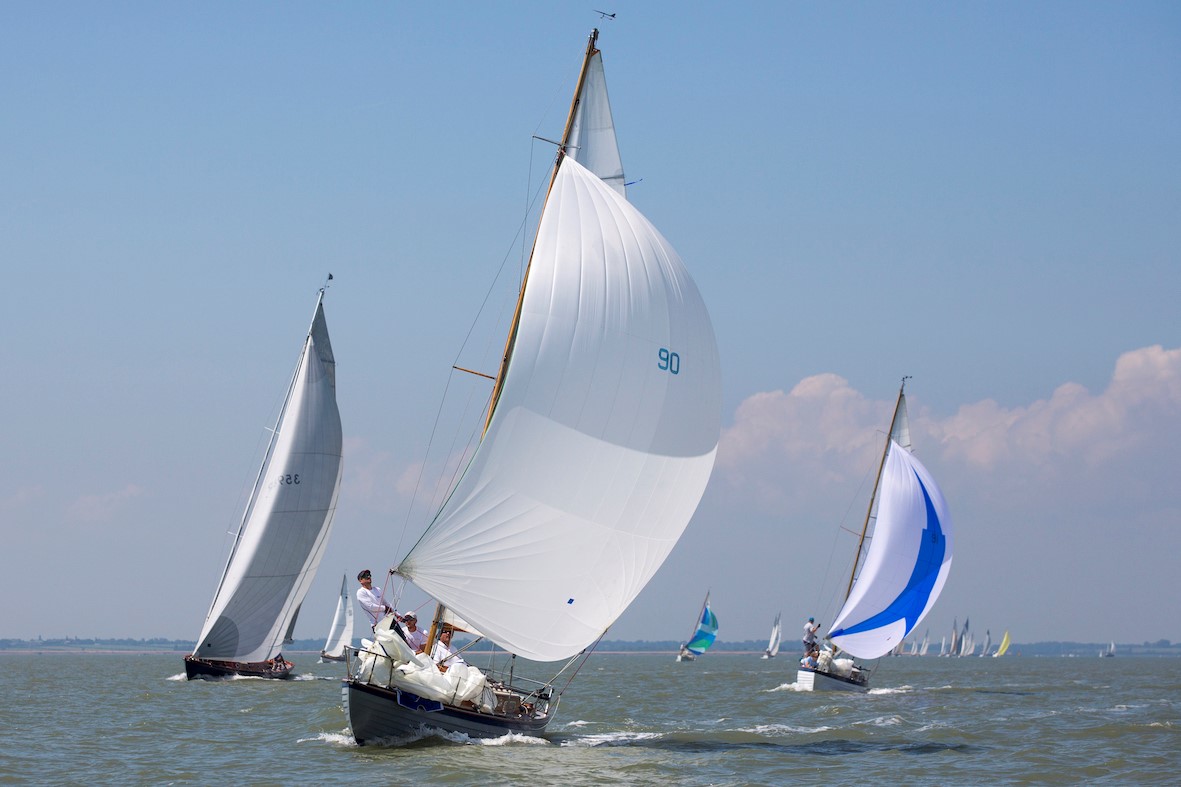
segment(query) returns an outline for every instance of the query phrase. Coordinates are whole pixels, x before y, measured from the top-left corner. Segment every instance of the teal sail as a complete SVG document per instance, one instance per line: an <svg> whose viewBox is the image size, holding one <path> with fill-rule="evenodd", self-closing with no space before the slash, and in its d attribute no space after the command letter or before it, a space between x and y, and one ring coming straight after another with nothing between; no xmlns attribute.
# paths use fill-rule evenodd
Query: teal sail
<svg viewBox="0 0 1181 787"><path fill-rule="evenodd" d="M690 641L685 645L685 649L697 655L701 655L712 645L715 640L718 628L718 620L710 607L708 593L707 595L695 631Z"/></svg>

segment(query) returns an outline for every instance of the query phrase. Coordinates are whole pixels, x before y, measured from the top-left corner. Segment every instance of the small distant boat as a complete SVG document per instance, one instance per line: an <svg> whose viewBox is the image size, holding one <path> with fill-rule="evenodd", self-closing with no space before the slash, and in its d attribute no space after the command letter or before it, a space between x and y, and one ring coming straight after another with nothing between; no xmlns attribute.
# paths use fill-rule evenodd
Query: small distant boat
<svg viewBox="0 0 1181 787"><path fill-rule="evenodd" d="M999 646L998 646L997 650L993 655L993 657L1000 657L1005 655L1010 646L1010 635L1008 630L1006 630L1003 635Z"/></svg>
<svg viewBox="0 0 1181 787"><path fill-rule="evenodd" d="M928 652L930 642L929 639L929 628L924 634L918 653L919 656L926 656Z"/></svg>
<svg viewBox="0 0 1181 787"><path fill-rule="evenodd" d="M962 657L970 656L975 648L975 643L974 634L969 633L970 620L967 617L959 639L959 649L955 655Z"/></svg>
<svg viewBox="0 0 1181 787"><path fill-rule="evenodd" d="M1115 656L1115 645L1113 641L1111 641L1107 649L1100 651L1100 657L1109 658Z"/></svg>
<svg viewBox="0 0 1181 787"><path fill-rule="evenodd" d="M986 657L990 655L991 643L991 634L990 630L986 629L986 639L979 657Z"/></svg>
<svg viewBox="0 0 1181 787"><path fill-rule="evenodd" d="M774 658L778 654L781 641L781 614L777 613L773 623L769 640L768 645L762 657L764 659Z"/></svg>
<svg viewBox="0 0 1181 787"><path fill-rule="evenodd" d="M351 647L353 634L354 616L354 611L348 585L348 578L347 574L343 577L341 589L329 634L320 655L321 661L346 661L346 648Z"/></svg>
<svg viewBox="0 0 1181 787"><path fill-rule="evenodd" d="M341 475L342 431L335 390L335 363L324 316L322 288L300 357L210 609L193 653L184 659L188 679L245 676L280 679L290 677L293 665L278 652L291 629L323 554L331 527Z"/></svg>
<svg viewBox="0 0 1181 787"><path fill-rule="evenodd" d="M856 658L877 659L892 651L922 621L936 601L946 581L952 560L951 520L947 505L934 479L910 451L910 434L904 391L906 378L903 379L854 560L844 603L827 637L835 647L822 651L815 668L802 663L797 672L796 690L810 691L837 690L865 692L868 688L868 673L851 658L837 658L840 649ZM871 544L863 566L859 563L871 520L876 520Z"/></svg>
<svg viewBox="0 0 1181 787"><path fill-rule="evenodd" d="M718 628L718 621L710 607L708 591L706 596L693 633L689 641L681 645L680 651L675 659L679 662L684 661L694 661L697 657L702 655L711 647L715 640Z"/></svg>

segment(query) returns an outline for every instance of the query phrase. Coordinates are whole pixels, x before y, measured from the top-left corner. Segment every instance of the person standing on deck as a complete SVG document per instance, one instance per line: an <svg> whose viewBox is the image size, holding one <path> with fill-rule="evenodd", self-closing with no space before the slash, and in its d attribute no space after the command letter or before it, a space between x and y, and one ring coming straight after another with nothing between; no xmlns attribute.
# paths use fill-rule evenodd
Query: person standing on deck
<svg viewBox="0 0 1181 787"><path fill-rule="evenodd" d="M367 569L360 572L357 577L360 585L356 592L357 601L370 617L371 629L389 613L394 613L394 609L384 602L379 592L373 589L371 571Z"/></svg>
<svg viewBox="0 0 1181 787"><path fill-rule="evenodd" d="M803 650L805 655L809 654L813 649L816 643L816 633L819 628L819 624L815 623L814 617L809 617L803 628Z"/></svg>

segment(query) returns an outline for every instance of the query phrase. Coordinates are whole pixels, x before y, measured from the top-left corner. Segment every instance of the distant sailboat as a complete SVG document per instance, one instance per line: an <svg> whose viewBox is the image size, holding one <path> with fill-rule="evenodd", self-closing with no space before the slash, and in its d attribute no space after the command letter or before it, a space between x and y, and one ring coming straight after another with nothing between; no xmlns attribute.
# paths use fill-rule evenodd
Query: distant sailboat
<svg viewBox="0 0 1181 787"><path fill-rule="evenodd" d="M943 495L925 467L910 453L910 434L904 391L905 377L899 393L854 562L844 603L827 637L834 645L856 658L875 659L887 654L906 638L930 611L946 582L952 559L951 519ZM835 658L835 652L823 651L816 667L801 665L797 674L797 690L830 690L867 691L868 675L850 659ZM870 548L863 565L858 566L871 521L876 519Z"/></svg>
<svg viewBox="0 0 1181 787"><path fill-rule="evenodd" d="M929 628L924 634L921 645L919 649L918 655L923 656L927 656L930 642L929 639Z"/></svg>
<svg viewBox="0 0 1181 787"><path fill-rule="evenodd" d="M1106 650L1100 651L1100 657L1115 657L1115 645L1113 641L1112 641Z"/></svg>
<svg viewBox="0 0 1181 787"><path fill-rule="evenodd" d="M322 661L346 661L345 647L351 647L353 634L354 620L354 609L348 585L347 573L342 580L342 585L330 631L320 655Z"/></svg>
<svg viewBox="0 0 1181 787"><path fill-rule="evenodd" d="M985 657L990 655L989 652L991 648L991 635L990 630L986 630L986 639L980 654L978 655L981 657Z"/></svg>
<svg viewBox="0 0 1181 787"><path fill-rule="evenodd" d="M781 641L781 614L777 613L773 623L769 640L768 645L762 657L762 658L767 659L773 658L778 654Z"/></svg>
<svg viewBox="0 0 1181 787"><path fill-rule="evenodd" d="M1003 635L997 650L993 655L993 657L1000 657L1005 655L1010 646L1010 635L1008 630L1006 630Z"/></svg>
<svg viewBox="0 0 1181 787"><path fill-rule="evenodd" d="M187 678L242 675L269 678L289 678L292 665L279 654L282 642L289 634L328 542L341 476L342 434L335 387L335 362L324 317L322 288L300 357L217 590L193 653L184 658Z"/></svg>
<svg viewBox="0 0 1181 787"><path fill-rule="evenodd" d="M708 591L706 596L693 633L689 641L682 645L676 659L678 661L693 661L698 656L702 655L711 647L715 640L718 628L718 621L710 607Z"/></svg>

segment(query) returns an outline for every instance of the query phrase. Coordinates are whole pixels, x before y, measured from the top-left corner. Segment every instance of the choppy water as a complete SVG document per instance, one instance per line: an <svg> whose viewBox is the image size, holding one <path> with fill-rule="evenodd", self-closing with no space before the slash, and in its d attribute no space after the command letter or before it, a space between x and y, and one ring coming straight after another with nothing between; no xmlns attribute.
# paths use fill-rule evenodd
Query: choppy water
<svg viewBox="0 0 1181 787"><path fill-rule="evenodd" d="M866 783L918 784L1039 783L1181 783L1181 660L1142 658L897 658L881 660L869 695L812 694L793 691L794 662L790 656L767 661L751 655L709 654L693 664L675 663L671 655L594 655L567 691L546 740L516 739L474 742L430 736L401 747L357 747L348 736L339 691L342 664L315 664L315 655L299 654L295 659L303 679L288 681L185 682L180 655L7 655L0 658L0 783L109 784L113 783L372 784L501 784L556 785Z"/></svg>

